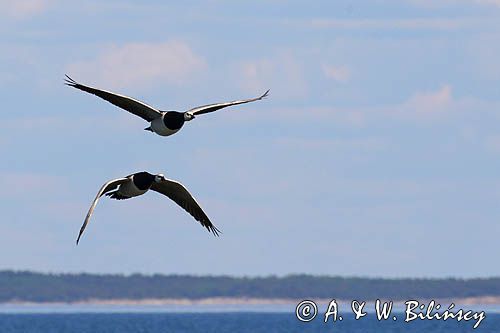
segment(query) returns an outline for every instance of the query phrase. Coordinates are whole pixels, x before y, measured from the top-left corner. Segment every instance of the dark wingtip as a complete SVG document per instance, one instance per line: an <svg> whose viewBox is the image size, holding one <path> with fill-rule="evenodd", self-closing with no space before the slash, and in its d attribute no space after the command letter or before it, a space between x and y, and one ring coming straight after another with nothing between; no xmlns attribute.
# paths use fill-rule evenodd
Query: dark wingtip
<svg viewBox="0 0 500 333"><path fill-rule="evenodd" d="M66 73L65 75L66 79L65 77L64 83L69 86L75 87L78 83L69 76Z"/></svg>
<svg viewBox="0 0 500 333"><path fill-rule="evenodd" d="M222 233L218 228L213 225L209 226L206 228L209 229L209 230L214 236L219 237Z"/></svg>
<svg viewBox="0 0 500 333"><path fill-rule="evenodd" d="M80 244L79 243L79 241L83 233L83 230L80 230L78 237L76 241L76 245Z"/></svg>
<svg viewBox="0 0 500 333"><path fill-rule="evenodd" d="M260 99L264 99L262 98L268 97L268 96L270 89L268 89L260 98Z"/></svg>

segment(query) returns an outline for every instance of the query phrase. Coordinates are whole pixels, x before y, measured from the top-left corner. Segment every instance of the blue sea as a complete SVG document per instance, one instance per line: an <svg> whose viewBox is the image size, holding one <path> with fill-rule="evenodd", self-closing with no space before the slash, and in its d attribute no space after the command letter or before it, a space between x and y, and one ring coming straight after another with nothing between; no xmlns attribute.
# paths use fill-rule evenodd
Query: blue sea
<svg viewBox="0 0 500 333"><path fill-rule="evenodd" d="M72 332L87 333L114 332L118 333L139 332L157 333L162 332L224 333L229 332L275 333L286 332L343 332L347 333L380 332L394 333L399 332L454 333L467 332L500 333L500 313L496 312L490 313L486 312L486 318L477 329L473 329L474 321L462 322L451 320L446 321L428 320L416 320L409 323L404 323L404 313L394 313L400 320L378 321L374 313L370 313L365 317L359 320L347 316L341 321L324 323L319 316L313 321L306 323L300 322L293 311L286 311L272 312L272 309L267 309L263 312L253 311L249 312L239 311L224 312L224 308L213 312L175 312L170 310L166 312L149 312L151 308L139 308L127 313L130 309L122 308L117 311L114 307L109 313L105 308L82 308L80 313L78 308L68 309L64 307L48 309L41 311L25 308L0 308L0 333L61 333Z"/></svg>

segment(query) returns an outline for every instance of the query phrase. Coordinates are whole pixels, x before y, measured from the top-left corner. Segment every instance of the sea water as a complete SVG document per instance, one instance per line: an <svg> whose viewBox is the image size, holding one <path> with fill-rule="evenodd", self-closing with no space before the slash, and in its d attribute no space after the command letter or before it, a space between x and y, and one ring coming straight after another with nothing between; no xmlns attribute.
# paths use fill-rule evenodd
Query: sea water
<svg viewBox="0 0 500 333"><path fill-rule="evenodd" d="M474 330L472 322L443 321L429 320L406 323L402 320L396 321L378 321L375 316L368 316L359 321L349 317L341 321L325 323L320 319L305 323L298 320L293 312L281 312L277 313L267 312L219 312L185 313L166 312L158 313L136 312L132 313L120 312L107 313L100 310L94 313L86 311L81 313L0 313L0 333L61 333L72 332L87 333L114 332L118 333L139 332L157 333L162 332L198 332L202 333L251 332L275 333L282 332L339 332L350 333L373 332L403 332L452 333L469 332L496 333L500 332L500 313L489 314L479 328Z"/></svg>

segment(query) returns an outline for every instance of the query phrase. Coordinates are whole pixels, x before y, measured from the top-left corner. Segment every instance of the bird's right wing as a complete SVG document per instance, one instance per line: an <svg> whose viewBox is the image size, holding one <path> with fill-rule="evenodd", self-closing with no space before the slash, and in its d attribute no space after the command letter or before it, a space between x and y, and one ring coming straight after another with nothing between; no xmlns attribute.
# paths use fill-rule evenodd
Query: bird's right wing
<svg viewBox="0 0 500 333"><path fill-rule="evenodd" d="M118 179L112 180L107 182L101 187L96 196L88 212L84 222L81 228L76 242L78 246L80 238L82 235L91 217L100 197L107 192L111 191L115 189L120 185L130 180L127 178L120 178Z"/></svg>
<svg viewBox="0 0 500 333"><path fill-rule="evenodd" d="M226 107L236 105L248 103L260 100L268 96L269 91L268 89L265 93L258 97L249 99L241 100L237 100L228 102L224 102L211 104L200 106L193 108L188 111L187 112L195 116L202 114L213 112Z"/></svg>
<svg viewBox="0 0 500 333"><path fill-rule="evenodd" d="M215 227L210 220L201 207L189 192L181 183L169 179L165 179L159 183L153 182L151 190L161 193L168 197L180 206L198 221L204 227L216 236L219 236L220 230Z"/></svg>
<svg viewBox="0 0 500 333"><path fill-rule="evenodd" d="M136 100L129 97L106 91L83 85L78 83L66 75L65 84L75 88L97 96L131 113L140 117L149 122L159 117L162 115L160 111L142 102Z"/></svg>

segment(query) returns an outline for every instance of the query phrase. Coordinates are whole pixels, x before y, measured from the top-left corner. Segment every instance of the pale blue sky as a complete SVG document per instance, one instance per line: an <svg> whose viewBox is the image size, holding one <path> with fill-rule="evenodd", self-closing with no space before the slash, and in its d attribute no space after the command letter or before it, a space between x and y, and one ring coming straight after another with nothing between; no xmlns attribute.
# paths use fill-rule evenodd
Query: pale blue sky
<svg viewBox="0 0 500 333"><path fill-rule="evenodd" d="M55 272L175 273L257 275L300 273L398 277L499 276L500 194L500 55L500 0L442 0L319 1L306 5L301 1L236 2L228 1L187 2L166 4L162 1L127 2L25 0L0 2L0 83L2 106L0 125L0 194L2 213L0 225L0 269L24 269ZM187 185L224 235L215 239L172 202L154 193L127 201L102 200L78 248L74 242L91 200L104 181L140 170L160 172ZM255 96L270 88L270 97L264 101L198 117L175 136L163 138L144 131L146 122L101 100L62 85L65 72L80 82L131 95L163 110L183 110L201 104Z"/></svg>

